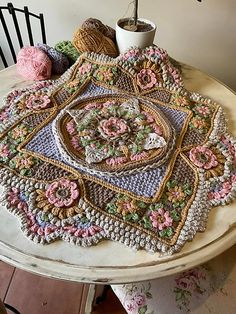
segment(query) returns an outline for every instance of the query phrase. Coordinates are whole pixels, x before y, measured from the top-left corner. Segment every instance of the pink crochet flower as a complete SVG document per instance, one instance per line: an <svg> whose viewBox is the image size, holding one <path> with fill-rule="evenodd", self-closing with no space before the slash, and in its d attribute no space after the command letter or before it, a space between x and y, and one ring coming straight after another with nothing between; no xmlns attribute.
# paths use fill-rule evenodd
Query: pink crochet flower
<svg viewBox="0 0 236 314"><path fill-rule="evenodd" d="M146 118L147 122L151 123L154 122L154 118L150 113L145 111L141 111L141 112Z"/></svg>
<svg viewBox="0 0 236 314"><path fill-rule="evenodd" d="M236 174L233 174L231 178L232 183L235 183L236 181Z"/></svg>
<svg viewBox="0 0 236 314"><path fill-rule="evenodd" d="M76 132L75 124L74 120L69 121L66 125L66 128L69 134L72 135Z"/></svg>
<svg viewBox="0 0 236 314"><path fill-rule="evenodd" d="M36 223L35 216L31 213L33 212L28 211L30 212L27 212L27 216L26 214L28 222L26 223L30 226L32 226Z"/></svg>
<svg viewBox="0 0 236 314"><path fill-rule="evenodd" d="M105 66L100 66L97 71L96 71L94 75L96 79L100 81L107 82L112 85L113 84L114 74L113 70L115 70L115 68L113 68Z"/></svg>
<svg viewBox="0 0 236 314"><path fill-rule="evenodd" d="M214 199L216 200L220 200L222 197L220 192L214 192Z"/></svg>
<svg viewBox="0 0 236 314"><path fill-rule="evenodd" d="M4 110L0 112L0 122L5 121L8 117L8 112L9 108L5 109Z"/></svg>
<svg viewBox="0 0 236 314"><path fill-rule="evenodd" d="M102 230L99 226L93 225L88 228L78 228L74 226L67 226L63 227L63 231L64 230L73 235L77 237L87 237L92 236L101 231Z"/></svg>
<svg viewBox="0 0 236 314"><path fill-rule="evenodd" d="M16 207L17 208L26 212L28 210L28 206L26 202L20 198L20 192L17 188L13 188L8 192L7 196L7 200L11 205Z"/></svg>
<svg viewBox="0 0 236 314"><path fill-rule="evenodd" d="M214 198L214 192L209 192L208 195L208 200L213 200Z"/></svg>
<svg viewBox="0 0 236 314"><path fill-rule="evenodd" d="M94 225L93 225L89 227L88 230L90 235L92 236L101 231L103 229L98 226Z"/></svg>
<svg viewBox="0 0 236 314"><path fill-rule="evenodd" d="M231 192L232 186L231 182L227 181L223 183L222 186L221 190L219 192L222 198L226 196Z"/></svg>
<svg viewBox="0 0 236 314"><path fill-rule="evenodd" d="M34 109L39 110L48 107L49 103L51 102L49 97L46 95L31 95L26 101L26 107L30 109Z"/></svg>
<svg viewBox="0 0 236 314"><path fill-rule="evenodd" d="M119 165L124 163L127 162L127 158L125 157L115 157L117 158L112 158L106 159L106 163L111 166Z"/></svg>
<svg viewBox="0 0 236 314"><path fill-rule="evenodd" d="M38 82L34 85L34 89L37 90L39 90L45 87L47 87L51 85L53 83L50 81L41 81L43 82Z"/></svg>
<svg viewBox="0 0 236 314"><path fill-rule="evenodd" d="M90 63L84 63L79 67L78 71L80 75L82 75L86 74L90 72L92 68L92 64Z"/></svg>
<svg viewBox="0 0 236 314"><path fill-rule="evenodd" d="M36 234L40 235L41 236L46 236L52 233L56 230L59 229L58 227L54 226L48 226L42 227L35 223L30 229L30 230Z"/></svg>
<svg viewBox="0 0 236 314"><path fill-rule="evenodd" d="M179 71L169 63L168 68L168 72L170 73L174 80L177 85L181 85L182 80L180 76Z"/></svg>
<svg viewBox="0 0 236 314"><path fill-rule="evenodd" d="M163 133L162 132L162 128L158 125L156 123L152 123L154 124L151 124L152 129L153 127L154 132L161 136Z"/></svg>
<svg viewBox="0 0 236 314"><path fill-rule="evenodd" d="M18 139L27 135L28 131L26 127L22 125L18 125L15 129L12 130L12 138L14 139Z"/></svg>
<svg viewBox="0 0 236 314"><path fill-rule="evenodd" d="M210 113L210 109L208 107L204 106L199 106L194 109L199 113L204 116L208 116Z"/></svg>
<svg viewBox="0 0 236 314"><path fill-rule="evenodd" d="M140 88L144 90L152 88L157 82L156 74L150 69L142 69L137 75L137 83L140 87Z"/></svg>
<svg viewBox="0 0 236 314"><path fill-rule="evenodd" d="M201 118L201 117L196 116L192 118L191 121L192 124L194 128L202 130L200 129L203 129L207 127L207 125L206 121Z"/></svg>
<svg viewBox="0 0 236 314"><path fill-rule="evenodd" d="M102 106L102 104L100 103L91 103L87 105L86 104L85 109L88 110L95 109L99 108L99 110Z"/></svg>
<svg viewBox="0 0 236 314"><path fill-rule="evenodd" d="M128 127L125 121L125 120L114 117L110 117L109 119L100 121L99 130L104 137L106 138L111 137L109 138L114 138L118 137L123 134L127 132L129 128Z"/></svg>
<svg viewBox="0 0 236 314"><path fill-rule="evenodd" d="M116 104L116 102L114 101L105 101L107 102L103 103L103 107L106 108Z"/></svg>
<svg viewBox="0 0 236 314"><path fill-rule="evenodd" d="M97 147L95 143L91 143L90 146L91 148L96 149L96 147Z"/></svg>
<svg viewBox="0 0 236 314"><path fill-rule="evenodd" d="M0 146L0 157L8 157L10 154L11 153L9 148L7 144L5 144L1 143Z"/></svg>
<svg viewBox="0 0 236 314"><path fill-rule="evenodd" d="M112 74L110 70L106 70L108 71L103 71L102 75L103 73L103 79L104 81L108 81L111 80L112 76Z"/></svg>
<svg viewBox="0 0 236 314"><path fill-rule="evenodd" d="M130 156L130 160L135 161L139 161L147 158L148 157L148 153L143 151L143 152L136 154L134 154Z"/></svg>
<svg viewBox="0 0 236 314"><path fill-rule="evenodd" d="M61 179L61 180L54 182L48 186L48 187L45 194L50 204L54 204L57 207L66 207L71 206L73 202L77 199L79 195L79 191L76 183L71 181L67 179Z"/></svg>
<svg viewBox="0 0 236 314"><path fill-rule="evenodd" d="M162 208L160 208L156 211L152 211L150 218L152 222L152 226L155 228L156 228L161 231L163 228L167 227L172 226L173 220L170 216L168 211L166 211Z"/></svg>
<svg viewBox="0 0 236 314"><path fill-rule="evenodd" d="M82 148L77 137L75 136L74 135L71 139L71 143L73 147L77 150L83 149Z"/></svg>
<svg viewBox="0 0 236 314"><path fill-rule="evenodd" d="M168 54L167 53L164 49L156 47L149 47L145 49L145 54L150 57L155 56L159 56L161 60L167 59L168 58Z"/></svg>
<svg viewBox="0 0 236 314"><path fill-rule="evenodd" d="M15 166L15 168L22 170L23 169L29 169L33 167L34 165L34 160L33 156L25 155L27 154L21 154L23 155L19 155L14 158Z"/></svg>
<svg viewBox="0 0 236 314"><path fill-rule="evenodd" d="M190 105L190 104L189 100L185 97L184 97L177 95L176 94L175 100L175 104L182 107L186 107Z"/></svg>
<svg viewBox="0 0 236 314"><path fill-rule="evenodd" d="M153 56L157 54L158 53L160 52L156 51L157 50L153 47L151 47L145 50L146 55L151 56Z"/></svg>
<svg viewBox="0 0 236 314"><path fill-rule="evenodd" d="M222 135L221 140L227 147L230 153L234 158L235 156L235 149L233 144L224 136L223 137Z"/></svg>
<svg viewBox="0 0 236 314"><path fill-rule="evenodd" d="M7 102L10 103L18 96L22 95L23 91L17 90L13 90L15 91L10 92L7 97Z"/></svg>
<svg viewBox="0 0 236 314"><path fill-rule="evenodd" d="M216 157L212 151L208 148L203 146L198 146L196 147L191 149L191 150L189 154L190 160L198 167L206 169L210 169L217 166L218 164L217 158Z"/></svg>
<svg viewBox="0 0 236 314"><path fill-rule="evenodd" d="M125 53L121 55L121 58L124 60L133 59L137 59L140 55L140 49L136 48L131 50L130 50Z"/></svg>

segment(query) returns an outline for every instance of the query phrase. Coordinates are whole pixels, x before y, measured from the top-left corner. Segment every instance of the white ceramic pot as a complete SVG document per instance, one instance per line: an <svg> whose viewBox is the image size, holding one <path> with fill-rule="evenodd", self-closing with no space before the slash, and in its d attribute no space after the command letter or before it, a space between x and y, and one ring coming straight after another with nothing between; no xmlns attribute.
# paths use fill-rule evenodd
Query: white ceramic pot
<svg viewBox="0 0 236 314"><path fill-rule="evenodd" d="M137 19L142 22L144 22L150 24L153 28L152 30L144 32L135 32L126 30L119 26L120 24L129 20L128 18L123 18L125 19L120 19L116 24L116 39L118 48L120 53L124 52L128 49L132 47L135 47L144 48L153 44L153 42L156 30L156 25L152 22L148 20L141 18Z"/></svg>

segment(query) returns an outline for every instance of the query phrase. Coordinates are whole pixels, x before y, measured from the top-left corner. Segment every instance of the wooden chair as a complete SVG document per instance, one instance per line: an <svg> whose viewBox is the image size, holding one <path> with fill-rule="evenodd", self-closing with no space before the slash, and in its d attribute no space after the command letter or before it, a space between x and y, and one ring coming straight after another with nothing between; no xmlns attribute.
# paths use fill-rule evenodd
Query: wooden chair
<svg viewBox="0 0 236 314"><path fill-rule="evenodd" d="M0 6L0 20L2 25L3 33L5 36L6 42L8 45L8 49L4 48L3 47L1 42L0 47L0 56L4 67L8 67L8 61L9 51L15 64L16 62L16 46L13 42L11 34L12 34L11 30L13 30L13 34L15 32L18 42L20 48L24 47L23 36L24 32L21 29L20 25L18 21L18 14L23 12L26 25L26 29L28 34L29 43L32 47L34 44L32 29L31 22L31 18L35 18L39 20L39 27L41 31L42 42L46 44L46 36L44 20L43 14L41 13L37 15L29 11L27 5L22 9L15 8L12 3L8 3L7 6ZM6 14L10 14L12 21L11 25L7 25ZM1 36L2 41L3 36Z"/></svg>

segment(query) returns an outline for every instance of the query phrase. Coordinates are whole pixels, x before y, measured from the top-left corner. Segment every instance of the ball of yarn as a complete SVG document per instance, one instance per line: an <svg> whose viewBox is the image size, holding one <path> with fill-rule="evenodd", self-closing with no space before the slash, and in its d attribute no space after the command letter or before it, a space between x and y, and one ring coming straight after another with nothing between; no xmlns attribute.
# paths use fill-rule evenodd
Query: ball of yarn
<svg viewBox="0 0 236 314"><path fill-rule="evenodd" d="M83 28L95 29L99 31L104 35L107 37L108 37L114 41L115 41L115 30L109 26L108 25L104 25L100 20L93 18L89 18L83 22L82 27Z"/></svg>
<svg viewBox="0 0 236 314"><path fill-rule="evenodd" d="M19 52L17 56L17 70L19 74L28 79L37 80L42 80L50 78L51 74L52 63L50 59L45 52L36 47L28 46L30 47L23 47Z"/></svg>
<svg viewBox="0 0 236 314"><path fill-rule="evenodd" d="M117 48L113 41L109 38L103 35L102 33L95 29L80 28L77 31L74 35L73 39L73 43L74 45L79 51L84 52L88 51L89 52L95 52L100 54L104 54L108 55L112 57L116 57L118 55Z"/></svg>
<svg viewBox="0 0 236 314"><path fill-rule="evenodd" d="M81 27L82 28L87 28L92 29L92 28L97 30L101 32L102 33L104 33L105 29L105 25L99 20L94 18L88 18L88 19L84 21Z"/></svg>
<svg viewBox="0 0 236 314"><path fill-rule="evenodd" d="M80 52L75 48L71 41L59 41L55 46L55 50L62 53L69 59L70 65L74 63L78 58L80 56Z"/></svg>
<svg viewBox="0 0 236 314"><path fill-rule="evenodd" d="M116 42L116 31L111 27L107 25L105 25L106 29L104 33L105 36L110 38L110 39L114 41L112 42Z"/></svg>
<svg viewBox="0 0 236 314"><path fill-rule="evenodd" d="M69 61L67 57L65 55L51 47L45 44L39 43L35 45L37 46L36 47L40 49L46 53L52 62L52 73L55 74L61 74L65 72L68 69L69 65Z"/></svg>

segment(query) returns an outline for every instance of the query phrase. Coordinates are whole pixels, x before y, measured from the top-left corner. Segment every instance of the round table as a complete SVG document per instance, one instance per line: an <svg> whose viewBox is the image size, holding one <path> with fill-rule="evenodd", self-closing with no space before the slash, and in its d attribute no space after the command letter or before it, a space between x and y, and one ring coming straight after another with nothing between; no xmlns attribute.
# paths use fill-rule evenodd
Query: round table
<svg viewBox="0 0 236 314"><path fill-rule="evenodd" d="M35 244L27 239L21 232L17 218L10 214L4 207L0 206L0 259L19 268L49 277L73 281L109 284L134 282L152 279L173 274L202 263L216 256L236 243L236 201L227 206L212 209L210 214L206 231L196 235L193 241L186 244L180 252L170 256L162 256L158 253L152 254L142 251L134 251L117 242L103 241L96 246L88 248L79 247L60 241L47 245ZM236 95L228 88L213 78L198 70L182 64L182 71L186 88L210 97L223 106L227 115L230 132L236 136L236 112L234 108L236 101ZM13 89L23 87L32 83L17 75L15 65L0 72L0 80L1 84L0 93L1 100L5 94Z"/></svg>

